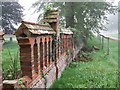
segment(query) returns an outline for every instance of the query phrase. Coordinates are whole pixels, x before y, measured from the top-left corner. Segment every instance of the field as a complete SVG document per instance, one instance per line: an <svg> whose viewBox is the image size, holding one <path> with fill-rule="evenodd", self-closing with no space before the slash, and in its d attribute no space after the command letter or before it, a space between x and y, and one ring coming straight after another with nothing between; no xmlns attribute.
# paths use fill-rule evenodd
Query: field
<svg viewBox="0 0 120 90"><path fill-rule="evenodd" d="M89 58L90 57L92 57L93 60L92 61L84 62L72 62L70 66L71 67L66 68L66 69L63 73L61 78L55 82L51 88L114 88L118 87L118 42L114 41L110 41L110 53L108 56L106 52L107 51L106 48L103 50L97 51L91 52L93 53L88 53ZM101 47L101 46L98 40L93 39L95 40L90 41L88 47L92 47L90 46L93 45L93 44L99 47ZM106 43L105 45L107 45Z"/></svg>

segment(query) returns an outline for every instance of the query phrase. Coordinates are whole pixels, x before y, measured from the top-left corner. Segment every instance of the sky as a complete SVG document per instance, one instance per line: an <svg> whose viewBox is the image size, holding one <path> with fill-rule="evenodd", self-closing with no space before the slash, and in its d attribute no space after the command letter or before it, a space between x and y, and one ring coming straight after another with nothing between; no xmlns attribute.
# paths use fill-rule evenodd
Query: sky
<svg viewBox="0 0 120 90"><path fill-rule="evenodd" d="M38 0L19 0L18 3L19 1L20 5L24 7L24 12L23 12L25 16L24 15L23 20L28 21L36 22L37 20L38 14L36 13L34 13L34 9L30 8L32 5L32 4L36 2Z"/></svg>

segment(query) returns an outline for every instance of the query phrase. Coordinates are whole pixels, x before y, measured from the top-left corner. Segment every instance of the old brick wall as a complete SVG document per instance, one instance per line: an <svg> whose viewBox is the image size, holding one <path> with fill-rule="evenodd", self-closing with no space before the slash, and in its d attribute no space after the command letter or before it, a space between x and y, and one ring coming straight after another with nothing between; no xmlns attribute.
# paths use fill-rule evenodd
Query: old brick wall
<svg viewBox="0 0 120 90"><path fill-rule="evenodd" d="M2 41L0 39L0 90L2 89Z"/></svg>
<svg viewBox="0 0 120 90"><path fill-rule="evenodd" d="M21 79L26 88L49 88L53 83L56 79L60 78L61 75L65 68L65 67L69 65L73 59L73 56L75 56L73 40L73 32L72 32L69 30L64 28L61 32L60 25L59 18L60 20L59 11L57 10L52 10L49 14L48 16L45 16L43 21L49 23L49 25L45 25L28 22L23 21L21 25L18 29L16 33L15 33L17 37L18 43L20 47L20 61L22 74L22 78ZM62 37L60 33L62 33L63 36Z"/></svg>
<svg viewBox="0 0 120 90"><path fill-rule="evenodd" d="M44 77L39 77L33 81L32 80L32 84L31 88L48 88L53 84L55 80L61 77L62 73L67 66L71 63L73 59L73 55L78 54L75 52L74 51L72 56L70 52L69 51L68 53L69 49L73 49L74 48L72 42L70 42L72 43L68 42L69 38L65 38L67 37L63 38L64 39L64 43L61 43L62 46L63 44L65 48L63 49L65 49L63 53L60 49L55 49L59 51L56 51L56 56L57 54L56 61L56 65L54 60L51 65L44 71L46 72L47 70L47 73L44 74ZM70 35L66 35L64 36L68 36Z"/></svg>
<svg viewBox="0 0 120 90"><path fill-rule="evenodd" d="M15 34L17 38L18 44L20 48L20 61L22 74L22 78L20 78L22 84L19 85L18 88L24 88L22 87L29 88L33 88L31 89L38 88L48 88L53 84L56 79L60 78L61 75L64 70L72 61L76 56L79 50L75 49L74 50L74 45L73 34L71 31L64 28L61 32L60 30L59 15L59 11L57 10L53 11L52 10L50 16L46 17L45 17L44 21L49 23L49 25L39 24L28 22L22 21L22 23L18 29ZM16 86L17 88L16 80L14 85L14 83L12 84L13 88L10 90L13 90ZM5 83L3 84L9 86L8 83ZM62 37L61 35L60 33L62 33Z"/></svg>
<svg viewBox="0 0 120 90"><path fill-rule="evenodd" d="M0 32L0 90L1 90L3 85L2 82L2 51L3 39L3 33Z"/></svg>
<svg viewBox="0 0 120 90"><path fill-rule="evenodd" d="M57 76L59 77L56 77L57 72L56 71L56 67L53 62L52 66L51 64L50 70L47 74L46 73L44 77L37 77L34 81L33 79L32 84L30 88L50 88L52 84L53 84L56 79L60 78L62 73L66 67L67 65L66 59L69 57L65 56L67 57L63 56L58 60L57 65L58 71L58 75ZM72 62L72 57L71 60Z"/></svg>
<svg viewBox="0 0 120 90"><path fill-rule="evenodd" d="M20 58L22 73L23 78L22 79L25 86L25 87L30 88L48 88L53 84L56 79L60 78L60 77L66 66L68 66L72 60L73 58L70 52L70 48L71 49L73 50L73 46L72 42L69 42L68 40L73 37L68 37L71 35L65 35L64 39L63 37L64 42L60 44L56 43L57 45L56 54L55 52L56 57L55 61L52 60L53 54L52 52L54 48L52 47L52 43L54 47L52 36L51 38L50 34L45 36L33 38L23 38L18 39L18 42L20 46ZM64 47L64 53L60 48L61 46ZM60 40L59 42L61 42ZM73 53L74 55L74 52Z"/></svg>

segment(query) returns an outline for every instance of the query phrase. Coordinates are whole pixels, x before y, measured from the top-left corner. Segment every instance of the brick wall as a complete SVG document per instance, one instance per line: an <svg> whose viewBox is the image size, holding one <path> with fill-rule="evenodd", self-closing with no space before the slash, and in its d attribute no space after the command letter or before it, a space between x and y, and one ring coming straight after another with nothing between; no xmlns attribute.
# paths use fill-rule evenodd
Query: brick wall
<svg viewBox="0 0 120 90"><path fill-rule="evenodd" d="M66 66L68 66L76 55L77 53L77 51L75 51L73 42L73 34L70 30L64 29L65 30L61 31L62 35L61 37L60 32L59 14L58 10L54 10L56 11L51 11L51 12L50 16L46 16L44 21L49 23L49 25L42 25L29 22L25 22L23 21L21 25L18 29L16 33L17 38L20 49L20 60L22 75L21 82L22 80L22 85L27 88L48 88L53 84L56 79L60 78L60 77ZM21 85L19 85L19 89L21 87L22 89ZM52 18L51 16L52 14ZM54 19L53 17L54 15ZM15 86L14 84L13 86Z"/></svg>
<svg viewBox="0 0 120 90"><path fill-rule="evenodd" d="M3 85L2 82L2 51L3 39L3 33L0 33L0 90L1 90Z"/></svg>
<svg viewBox="0 0 120 90"><path fill-rule="evenodd" d="M73 58L70 52L69 53L69 49L72 49L73 51L72 41L71 43L67 41L73 37L68 37L71 35L65 35L64 41L65 42L60 44L56 43L54 43L58 45L56 51L56 56L58 56L54 59L57 61L53 61L52 58L53 57L52 52L54 49L54 47L52 47L52 44L54 44L52 39L51 35L46 35L46 36L34 38L29 38L28 42L24 42L23 43L24 39L18 39L18 42L20 46L20 58L22 73L23 78L24 76L24 81L22 82L28 82L25 84L27 88L49 88L53 83L56 79L60 78L61 75L67 65L71 62ZM60 48L60 45L64 45L65 49L63 53ZM55 45L53 45L53 46L57 46Z"/></svg>
<svg viewBox="0 0 120 90"><path fill-rule="evenodd" d="M52 36L50 35L45 35L47 36L37 37L23 38L18 39L18 41L20 48L20 60L22 73L22 77L21 80L24 87L29 88L48 88L53 84L56 79L60 78L61 75L65 68L70 64L73 59L73 56L76 56L77 52L77 50L71 54L70 51L71 48L73 51L73 44L67 41L70 39L69 35L67 36L68 35L63 36L63 41L61 44L55 43L58 44L58 48L56 52L56 55L59 55L59 57L56 57L56 61L53 61L52 58L53 58L52 53L53 49L52 45L53 43ZM60 45L65 48L62 49L65 49L63 53L60 47L59 49ZM9 87L10 83L4 83L5 88L6 86ZM14 89L16 87L16 83L15 81L15 85L12 85ZM20 84L18 87L19 88L23 88ZM61 42L60 40L59 42ZM54 44L53 46L55 46Z"/></svg>

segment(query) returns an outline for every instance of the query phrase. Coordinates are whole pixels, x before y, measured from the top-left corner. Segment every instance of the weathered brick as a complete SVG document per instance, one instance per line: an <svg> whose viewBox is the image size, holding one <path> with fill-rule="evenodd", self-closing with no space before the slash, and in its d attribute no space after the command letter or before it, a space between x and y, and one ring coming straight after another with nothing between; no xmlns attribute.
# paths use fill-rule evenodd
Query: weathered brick
<svg viewBox="0 0 120 90"><path fill-rule="evenodd" d="M18 39L18 43L23 43L24 44L25 43L29 43L29 39L28 38L24 39L26 38L22 39Z"/></svg>
<svg viewBox="0 0 120 90"><path fill-rule="evenodd" d="M4 33L2 32L0 32L0 90L2 90L3 86L2 79L2 48L3 42L4 44L3 37Z"/></svg>
<svg viewBox="0 0 120 90"><path fill-rule="evenodd" d="M26 75L30 77L31 79L32 77L32 72L28 71L26 71L22 70L22 76L26 76Z"/></svg>
<svg viewBox="0 0 120 90"><path fill-rule="evenodd" d="M61 76L61 74L65 68L68 63L66 61L70 55L66 52L71 48L72 48L71 42L71 38L70 34L63 34L62 38L63 38L62 44L60 43L61 41L60 35L59 18L60 18L58 14L60 13L58 13L56 18L56 22L52 22L50 23L48 22L51 26L56 32L57 35L56 38L59 41L56 44L52 43L53 37L52 39L52 34L41 34L41 35L36 33L36 30L35 32L27 30L23 30L24 34L27 34L21 39L22 40L18 39L18 42L20 46L20 58L22 73L23 76L29 76L27 77L31 78L31 83L30 81L27 85L28 88L48 88L52 85L55 80ZM57 47L55 52L56 52L55 56L56 58L56 66L54 61L52 61L53 48L51 47L53 46ZM21 31L18 31L18 33L16 35L18 38L20 34L21 35L22 32ZM33 26L35 29L34 25L39 25L37 24L26 22L29 24L33 25ZM42 73L43 71L44 77L44 79L41 75ZM61 50L60 46L62 45L63 50ZM48 81L47 82L47 83L44 82ZM71 62L70 60L69 62ZM40 71L42 70L42 72ZM35 34L32 34L33 33ZM55 45L52 45L53 44Z"/></svg>
<svg viewBox="0 0 120 90"><path fill-rule="evenodd" d="M14 89L19 87L18 82L17 80L4 80L3 83L4 90L14 90Z"/></svg>

